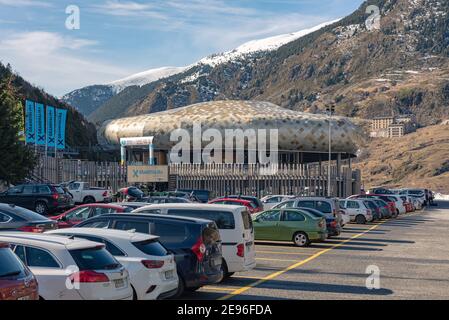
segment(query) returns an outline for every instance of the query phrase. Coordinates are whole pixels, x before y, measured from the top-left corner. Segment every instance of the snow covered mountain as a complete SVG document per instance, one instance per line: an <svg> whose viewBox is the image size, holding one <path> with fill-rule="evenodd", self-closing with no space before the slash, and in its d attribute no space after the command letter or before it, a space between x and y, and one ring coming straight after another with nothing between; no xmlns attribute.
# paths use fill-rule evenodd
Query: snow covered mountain
<svg viewBox="0 0 449 320"><path fill-rule="evenodd" d="M91 114L108 100L128 87L136 86L141 87L153 82L203 66L217 67L222 64L237 60L245 59L254 55L275 50L284 45L333 23L339 20L326 22L311 28L291 33L274 36L262 39L254 40L245 43L233 50L227 52L210 55L188 66L180 67L163 67L149 70L139 73L108 83L88 86L72 91L61 98L68 103L74 106L86 116ZM194 73L181 80L181 82L191 82L201 75L200 73Z"/></svg>

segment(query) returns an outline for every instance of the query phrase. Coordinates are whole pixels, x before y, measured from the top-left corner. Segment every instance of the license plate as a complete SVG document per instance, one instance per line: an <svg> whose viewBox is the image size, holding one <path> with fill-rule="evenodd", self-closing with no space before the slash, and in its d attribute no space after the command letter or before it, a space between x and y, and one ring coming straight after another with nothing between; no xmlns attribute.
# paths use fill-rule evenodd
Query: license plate
<svg viewBox="0 0 449 320"><path fill-rule="evenodd" d="M124 279L119 279L114 281L115 283L115 287L117 288L121 288L125 287L125 283Z"/></svg>
<svg viewBox="0 0 449 320"><path fill-rule="evenodd" d="M18 298L17 300L31 300L31 296L27 295L29 296L23 296Z"/></svg>

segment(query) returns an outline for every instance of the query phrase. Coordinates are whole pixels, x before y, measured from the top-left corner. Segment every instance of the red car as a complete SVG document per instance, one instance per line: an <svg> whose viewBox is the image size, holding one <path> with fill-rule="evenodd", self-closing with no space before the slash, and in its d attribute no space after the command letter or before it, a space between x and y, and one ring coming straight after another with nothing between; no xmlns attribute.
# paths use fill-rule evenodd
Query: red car
<svg viewBox="0 0 449 320"><path fill-rule="evenodd" d="M380 199L387 203L392 216L396 216L397 214L397 210L395 202L386 195L368 194L363 194L359 195L355 195L348 197L348 199L365 198L365 199L374 198Z"/></svg>
<svg viewBox="0 0 449 320"><path fill-rule="evenodd" d="M58 228L69 228L83 221L96 216L109 213L116 213L129 212L133 209L131 208L113 204L91 203L93 204L86 204L78 206L69 210L58 216L51 217L49 218L58 222Z"/></svg>
<svg viewBox="0 0 449 320"><path fill-rule="evenodd" d="M38 289L38 284L34 276L31 272L11 250L8 244L4 243L0 243L0 300L39 300Z"/></svg>
<svg viewBox="0 0 449 320"><path fill-rule="evenodd" d="M209 202L211 204L217 204L232 205L245 206L251 214L254 214L258 212L257 208L250 201L241 199L231 198L219 198L221 199L216 199Z"/></svg>

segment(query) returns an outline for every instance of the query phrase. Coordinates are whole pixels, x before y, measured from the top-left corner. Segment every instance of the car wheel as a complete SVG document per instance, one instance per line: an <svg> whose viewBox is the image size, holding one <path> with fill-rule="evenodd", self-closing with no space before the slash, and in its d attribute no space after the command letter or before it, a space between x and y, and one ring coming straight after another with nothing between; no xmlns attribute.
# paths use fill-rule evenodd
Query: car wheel
<svg viewBox="0 0 449 320"><path fill-rule="evenodd" d="M193 292L197 291L200 287L198 286L196 287L190 287L185 289L186 291Z"/></svg>
<svg viewBox="0 0 449 320"><path fill-rule="evenodd" d="M293 239L294 244L299 247L304 247L309 245L310 243L309 239L306 233L302 232L298 232L294 234Z"/></svg>
<svg viewBox="0 0 449 320"><path fill-rule="evenodd" d="M223 276L221 280L219 281L220 283L224 281L228 278L229 278L229 274L227 265L224 259L222 259L221 269L222 271Z"/></svg>
<svg viewBox="0 0 449 320"><path fill-rule="evenodd" d="M137 294L133 286L131 284L131 286L133 293L133 298L132 299L133 301L138 300Z"/></svg>
<svg viewBox="0 0 449 320"><path fill-rule="evenodd" d="M95 199L93 197L89 196L88 196L84 198L83 201L84 204L95 203Z"/></svg>
<svg viewBox="0 0 449 320"><path fill-rule="evenodd" d="M185 282L182 276L178 274L179 281L178 285L178 289L176 293L172 298L177 299L181 297L184 294L185 290Z"/></svg>
<svg viewBox="0 0 449 320"><path fill-rule="evenodd" d="M355 219L357 224L366 224L366 219L363 215L359 215L355 217L357 218Z"/></svg>
<svg viewBox="0 0 449 320"><path fill-rule="evenodd" d="M48 208L45 202L39 201L35 203L35 212L39 214L44 215L48 212Z"/></svg>

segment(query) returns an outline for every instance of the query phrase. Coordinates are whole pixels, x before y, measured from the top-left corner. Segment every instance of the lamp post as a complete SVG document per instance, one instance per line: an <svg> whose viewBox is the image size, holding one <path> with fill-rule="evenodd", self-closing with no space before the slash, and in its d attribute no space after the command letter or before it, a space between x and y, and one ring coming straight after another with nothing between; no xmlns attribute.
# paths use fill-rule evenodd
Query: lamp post
<svg viewBox="0 0 449 320"><path fill-rule="evenodd" d="M328 185L327 196L331 198L331 170L332 150L331 144L332 142L332 138L331 136L332 132L331 125L332 115L335 111L335 105L334 104L326 106L326 111L328 115L329 127L328 138L329 136L328 163Z"/></svg>

